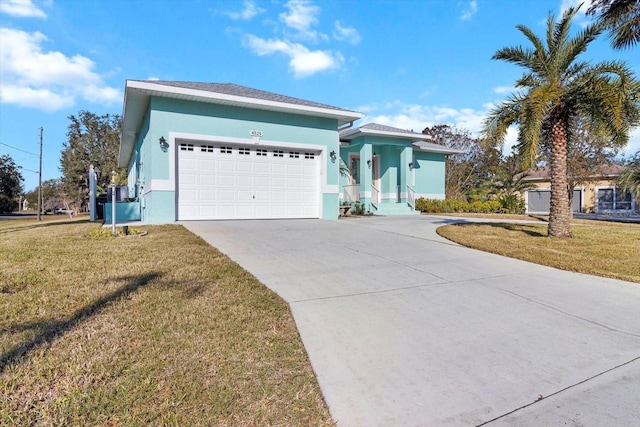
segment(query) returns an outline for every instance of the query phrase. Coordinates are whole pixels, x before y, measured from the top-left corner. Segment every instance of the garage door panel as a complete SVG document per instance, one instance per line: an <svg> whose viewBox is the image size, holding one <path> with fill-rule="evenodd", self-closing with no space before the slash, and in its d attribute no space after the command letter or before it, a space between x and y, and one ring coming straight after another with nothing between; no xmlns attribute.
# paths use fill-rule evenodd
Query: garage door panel
<svg viewBox="0 0 640 427"><path fill-rule="evenodd" d="M219 170L222 172L234 172L235 170L235 162L230 160L219 160L218 163Z"/></svg>
<svg viewBox="0 0 640 427"><path fill-rule="evenodd" d="M320 192L319 155L302 152L291 152L287 150L257 148L253 147L235 147L228 145L214 145L208 143L203 150L198 144L193 144L193 150L179 150L178 155L178 219L241 219L264 218L319 218Z"/></svg>
<svg viewBox="0 0 640 427"><path fill-rule="evenodd" d="M254 180L252 176L238 176L236 180L236 186L240 188L253 188L254 184Z"/></svg>
<svg viewBox="0 0 640 427"><path fill-rule="evenodd" d="M233 190L218 190L217 195L217 201L224 202L232 202L236 200L236 192Z"/></svg>

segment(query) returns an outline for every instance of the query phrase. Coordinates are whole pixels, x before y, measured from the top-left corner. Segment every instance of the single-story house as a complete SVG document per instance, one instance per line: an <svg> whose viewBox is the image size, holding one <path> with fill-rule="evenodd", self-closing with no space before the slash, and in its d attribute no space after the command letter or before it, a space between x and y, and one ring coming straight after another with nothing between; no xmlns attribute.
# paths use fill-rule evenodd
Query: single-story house
<svg viewBox="0 0 640 427"><path fill-rule="evenodd" d="M576 185L573 190L572 212L617 214L636 214L635 201L631 193L622 191L616 188L615 181L624 169L621 165L610 164L601 166L594 175L581 180L580 184ZM548 214L550 205L550 190L551 184L549 167L543 167L526 171L523 179L534 184L536 188L527 190L524 194L524 198L526 206L526 212L532 214Z"/></svg>
<svg viewBox="0 0 640 427"><path fill-rule="evenodd" d="M409 205L418 196L444 198L445 156L458 151L429 143L425 135L373 124L354 128L354 122L364 116L359 112L232 84L128 80L125 89L121 138L118 165L128 170L127 197L115 206L117 221L141 220L146 223L164 223L182 220L297 218L338 219L340 199L357 184L357 201L370 204L373 213L386 213L383 204L399 204L404 208L388 213L411 213ZM354 170L341 174L341 164L351 165ZM107 206L105 212L110 215L111 207Z"/></svg>

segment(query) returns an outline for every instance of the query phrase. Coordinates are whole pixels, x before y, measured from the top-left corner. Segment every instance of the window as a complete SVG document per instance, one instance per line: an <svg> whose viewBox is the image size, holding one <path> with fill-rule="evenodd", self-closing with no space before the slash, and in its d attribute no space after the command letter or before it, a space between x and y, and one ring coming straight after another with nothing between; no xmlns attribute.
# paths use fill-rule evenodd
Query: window
<svg viewBox="0 0 640 427"><path fill-rule="evenodd" d="M615 199L614 210L631 210L631 204L632 200L630 192L623 192L616 188L615 195Z"/></svg>
<svg viewBox="0 0 640 427"><path fill-rule="evenodd" d="M601 212L621 210L631 210L632 201L631 192L624 192L614 187L608 188L598 188L596 196L597 199L596 204L597 211Z"/></svg>
<svg viewBox="0 0 640 427"><path fill-rule="evenodd" d="M208 152L213 153L214 151L214 147L212 146L206 145L202 145L201 148L201 152Z"/></svg>
<svg viewBox="0 0 640 427"><path fill-rule="evenodd" d="M265 149L256 149L256 156L267 156L267 150Z"/></svg>
<svg viewBox="0 0 640 427"><path fill-rule="evenodd" d="M359 184L360 182L360 158L358 157L351 157L350 162L350 168L351 178L352 184Z"/></svg>
<svg viewBox="0 0 640 427"><path fill-rule="evenodd" d="M284 152L280 150L273 150L273 157L284 157Z"/></svg>
<svg viewBox="0 0 640 427"><path fill-rule="evenodd" d="M231 154L232 152L232 148L230 147L225 146L221 146L220 149L221 154Z"/></svg>
<svg viewBox="0 0 640 427"><path fill-rule="evenodd" d="M292 158L298 158L300 157L300 153L298 152L289 152L289 157Z"/></svg>
<svg viewBox="0 0 640 427"><path fill-rule="evenodd" d="M192 144L181 143L180 146L180 150L183 151L194 151L194 145Z"/></svg>
<svg viewBox="0 0 640 427"><path fill-rule="evenodd" d="M248 148L239 148L238 153L241 155L249 155L250 153L250 149Z"/></svg>
<svg viewBox="0 0 640 427"><path fill-rule="evenodd" d="M304 158L307 159L314 159L315 157L314 153L305 152L304 154Z"/></svg>

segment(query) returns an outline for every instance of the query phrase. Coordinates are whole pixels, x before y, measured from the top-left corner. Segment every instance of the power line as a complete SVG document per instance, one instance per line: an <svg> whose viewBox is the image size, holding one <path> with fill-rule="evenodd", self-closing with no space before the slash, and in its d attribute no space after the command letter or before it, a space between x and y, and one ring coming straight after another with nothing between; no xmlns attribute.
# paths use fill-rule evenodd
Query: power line
<svg viewBox="0 0 640 427"><path fill-rule="evenodd" d="M22 152L28 154L32 155L37 157L38 155L39 154L32 153L10 145L0 142L0 145L3 145L11 148Z"/></svg>

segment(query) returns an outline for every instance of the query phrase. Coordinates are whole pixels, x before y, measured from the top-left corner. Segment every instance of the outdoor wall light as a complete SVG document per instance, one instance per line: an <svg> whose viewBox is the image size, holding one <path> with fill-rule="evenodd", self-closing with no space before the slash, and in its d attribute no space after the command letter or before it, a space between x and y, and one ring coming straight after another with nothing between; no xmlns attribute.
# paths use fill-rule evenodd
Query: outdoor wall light
<svg viewBox="0 0 640 427"><path fill-rule="evenodd" d="M336 153L333 149L330 153L330 157L333 163L334 161L335 163L336 157Z"/></svg>
<svg viewBox="0 0 640 427"><path fill-rule="evenodd" d="M370 169L372 166L372 161L373 160L369 159L367 161L367 165Z"/></svg>
<svg viewBox="0 0 640 427"><path fill-rule="evenodd" d="M159 144L161 149L165 152L168 150L169 146L168 142L167 142L163 136L161 136L159 140Z"/></svg>
<svg viewBox="0 0 640 427"><path fill-rule="evenodd" d="M411 161L408 165L410 169L410 170L414 168L414 163L412 162Z"/></svg>

